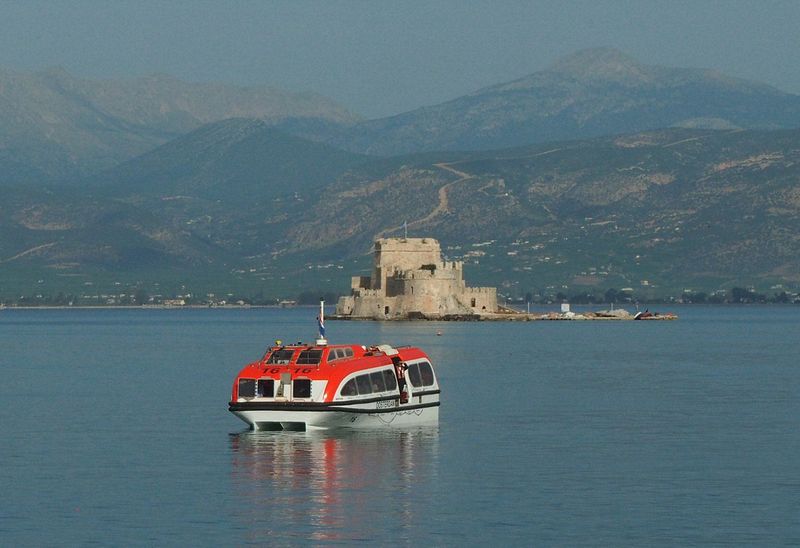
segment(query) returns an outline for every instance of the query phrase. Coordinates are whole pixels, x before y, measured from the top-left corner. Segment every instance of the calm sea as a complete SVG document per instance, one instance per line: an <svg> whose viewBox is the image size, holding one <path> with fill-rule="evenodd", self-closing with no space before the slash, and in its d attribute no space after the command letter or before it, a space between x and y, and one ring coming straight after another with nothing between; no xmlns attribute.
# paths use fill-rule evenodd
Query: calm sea
<svg viewBox="0 0 800 548"><path fill-rule="evenodd" d="M800 307L684 307L677 322L392 323L328 322L330 342L415 344L429 351L443 387L439 429L367 433L252 433L226 409L232 381L241 365L260 356L271 340L311 340L315 331L314 310L202 310L0 311L0 542L3 546L85 544L120 545L362 544L623 546L683 545L800 545Z"/></svg>

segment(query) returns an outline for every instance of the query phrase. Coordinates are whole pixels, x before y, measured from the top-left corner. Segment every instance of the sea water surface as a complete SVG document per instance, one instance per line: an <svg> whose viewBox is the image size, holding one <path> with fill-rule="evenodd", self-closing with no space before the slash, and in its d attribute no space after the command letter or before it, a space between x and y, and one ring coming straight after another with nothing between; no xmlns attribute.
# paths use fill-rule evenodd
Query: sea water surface
<svg viewBox="0 0 800 548"><path fill-rule="evenodd" d="M677 322L384 323L328 321L329 341L420 345L432 358L443 389L439 428L363 433L251 432L226 409L234 376L243 364L259 357L272 340L311 340L315 333L315 310L0 310L0 545L150 544L189 545L293 544L556 545L800 545L800 307L781 307L683 307Z"/></svg>

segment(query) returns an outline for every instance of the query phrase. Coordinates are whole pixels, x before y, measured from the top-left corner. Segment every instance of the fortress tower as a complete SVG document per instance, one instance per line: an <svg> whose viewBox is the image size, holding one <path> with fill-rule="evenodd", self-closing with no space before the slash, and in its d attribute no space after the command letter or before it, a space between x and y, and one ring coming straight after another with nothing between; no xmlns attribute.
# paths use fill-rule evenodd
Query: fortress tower
<svg viewBox="0 0 800 548"><path fill-rule="evenodd" d="M371 277L352 277L351 296L341 297L336 307L336 315L345 318L379 320L421 318L434 319L488 314L497 312L496 288L486 287L473 288L466 287L463 277L463 263L459 261L443 261L439 242L430 238L383 238L374 243L374 265Z"/></svg>

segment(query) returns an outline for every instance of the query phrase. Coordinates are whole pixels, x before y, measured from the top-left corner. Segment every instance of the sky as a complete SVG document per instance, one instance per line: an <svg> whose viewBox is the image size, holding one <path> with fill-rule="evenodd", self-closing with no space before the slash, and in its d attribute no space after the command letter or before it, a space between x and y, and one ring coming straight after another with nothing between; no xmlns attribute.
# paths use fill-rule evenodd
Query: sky
<svg viewBox="0 0 800 548"><path fill-rule="evenodd" d="M786 91L800 94L800 1L647 1L450 1L233 1L70 1L0 0L0 67L31 72L58 65L77 76L92 78L122 78L165 72L189 81L213 81L244 85L269 85L292 91L312 91L331 98L364 117L382 117L449 100L487 86L519 78L547 67L560 57L584 48L613 46L647 64L713 68L730 75L765 82Z"/></svg>

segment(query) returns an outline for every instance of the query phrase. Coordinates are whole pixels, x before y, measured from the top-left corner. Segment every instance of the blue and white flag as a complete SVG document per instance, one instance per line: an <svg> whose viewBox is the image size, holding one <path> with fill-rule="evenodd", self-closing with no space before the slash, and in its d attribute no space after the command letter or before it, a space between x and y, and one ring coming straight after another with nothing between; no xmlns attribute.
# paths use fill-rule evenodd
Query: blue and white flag
<svg viewBox="0 0 800 548"><path fill-rule="evenodd" d="M324 338L325 337L325 333L324 320L321 316L318 316L317 319L318 326L320 338Z"/></svg>

